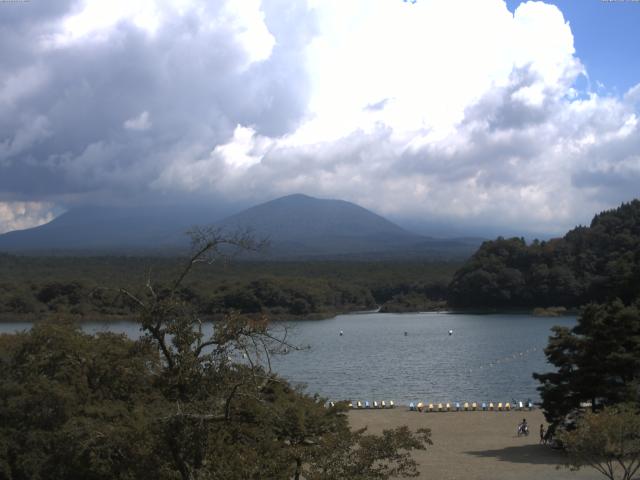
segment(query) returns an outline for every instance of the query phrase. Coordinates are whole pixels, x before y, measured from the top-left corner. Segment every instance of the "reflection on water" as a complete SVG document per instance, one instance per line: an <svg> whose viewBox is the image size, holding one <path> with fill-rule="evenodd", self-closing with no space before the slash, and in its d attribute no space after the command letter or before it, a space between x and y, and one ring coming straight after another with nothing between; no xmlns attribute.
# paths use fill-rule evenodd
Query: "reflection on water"
<svg viewBox="0 0 640 480"><path fill-rule="evenodd" d="M292 322L292 339L300 345L312 345L309 351L295 352L275 360L276 369L291 381L307 383L310 390L333 399L392 399L401 403L419 400L431 402L462 401L508 401L512 399L539 398L532 375L534 371L542 372L550 369L543 352L553 325L573 326L575 317L542 318L525 315L474 315L431 313L427 314L388 314L346 315L320 322Z"/></svg>
<svg viewBox="0 0 640 480"><path fill-rule="evenodd" d="M291 381L308 385L308 390L332 399L392 399L399 403L421 400L429 402L464 401L507 401L513 399L538 399L537 384L531 376L534 371L542 372L551 369L542 353L553 325L573 326L575 317L545 318L522 315L477 315L434 313L410 314L372 314L341 315L330 320L287 322L289 341L297 345L310 345L309 350L297 351L273 359L274 369ZM132 322L111 323L86 323L82 328L91 333L106 330L127 334L131 339L140 336L139 325ZM25 323L0 323L0 332L13 332L29 328Z"/></svg>

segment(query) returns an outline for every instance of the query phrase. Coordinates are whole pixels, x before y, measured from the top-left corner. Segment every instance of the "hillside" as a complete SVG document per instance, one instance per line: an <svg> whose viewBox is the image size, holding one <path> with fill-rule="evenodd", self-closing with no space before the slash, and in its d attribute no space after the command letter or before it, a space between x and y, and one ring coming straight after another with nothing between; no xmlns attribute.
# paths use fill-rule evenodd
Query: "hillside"
<svg viewBox="0 0 640 480"><path fill-rule="evenodd" d="M478 245L478 241L433 239L409 232L380 216L355 204L339 200L318 199L302 195L290 195L255 206L225 218L222 213L208 207L82 208L69 211L47 224L34 228L0 235L0 251L15 253L58 254L62 253L73 255L81 253L174 254L188 249L188 238L184 233L194 225L214 225L226 231L249 230L257 237L270 239L270 249L250 259L386 259L419 257L424 258L466 258Z"/></svg>
<svg viewBox="0 0 640 480"><path fill-rule="evenodd" d="M319 199L299 194L279 198L247 209L222 221L221 225L231 229L250 226L260 235L266 235L276 241L309 241L319 237L363 238L372 237L382 237L404 241L418 241L421 237L406 231L382 217L355 204L341 200Z"/></svg>
<svg viewBox="0 0 640 480"><path fill-rule="evenodd" d="M71 254L85 252L138 252L171 251L188 246L187 238L183 233L194 225L211 223L221 218L211 209L200 207L161 206L163 207L85 207L70 210L46 224L34 228L6 233L0 236L0 251L27 253L60 253L65 252Z"/></svg>
<svg viewBox="0 0 640 480"><path fill-rule="evenodd" d="M636 199L615 209L603 212L594 217L589 227L578 227L568 232L564 237L546 242L535 241L528 246L523 239L515 238L485 242L480 248L455 275L450 287L450 303L457 307L484 307L497 308L561 306L576 307L592 301L601 302L617 297L628 303L637 297L640 290L640 201Z"/></svg>
<svg viewBox="0 0 640 480"><path fill-rule="evenodd" d="M437 240L411 233L382 217L355 204L340 200L320 199L298 194L284 197L258 205L226 219L219 223L225 230L250 229L256 236L270 239L268 255L280 258L314 257L319 258L349 255L362 256L378 256L383 258L414 255L449 256L470 254L471 247L462 241L452 240Z"/></svg>

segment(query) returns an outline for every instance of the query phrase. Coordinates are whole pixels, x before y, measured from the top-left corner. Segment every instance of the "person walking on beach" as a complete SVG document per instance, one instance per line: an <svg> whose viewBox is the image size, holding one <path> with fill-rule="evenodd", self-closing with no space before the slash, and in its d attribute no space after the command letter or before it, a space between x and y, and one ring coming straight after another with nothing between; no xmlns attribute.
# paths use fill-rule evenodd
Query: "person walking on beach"
<svg viewBox="0 0 640 480"><path fill-rule="evenodd" d="M545 438L545 433L544 426L542 423L540 426L540 444L544 444L546 443Z"/></svg>

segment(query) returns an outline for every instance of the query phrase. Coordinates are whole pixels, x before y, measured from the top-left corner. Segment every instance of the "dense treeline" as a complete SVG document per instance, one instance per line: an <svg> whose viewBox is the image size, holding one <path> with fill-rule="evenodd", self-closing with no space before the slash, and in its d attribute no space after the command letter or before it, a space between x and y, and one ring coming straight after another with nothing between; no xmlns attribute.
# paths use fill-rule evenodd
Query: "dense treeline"
<svg viewBox="0 0 640 480"><path fill-rule="evenodd" d="M430 430L400 427L375 435L349 428L345 404L325 405L325 400L293 387L270 370L269 357L298 348L269 328L268 320L229 312L205 335L196 306L182 293L185 278L194 271L194 265L215 251L215 244L227 241L216 237L195 248L196 252L172 281L146 285L138 291L126 288L121 291L132 303L143 334L137 341L107 332L89 336L76 326L62 322L41 322L29 331L0 337L0 478L15 480L40 479L127 479L150 478L162 480L226 479L345 480L381 479L418 476L417 465L410 453L431 444ZM72 294L66 289L46 289L46 295Z"/></svg>
<svg viewBox="0 0 640 480"><path fill-rule="evenodd" d="M136 342L114 333L86 334L70 324L42 322L28 332L0 336L0 447L0 478L16 480L39 479L166 479L218 478L227 480L308 478L317 480L383 478L393 475L412 476L417 467L409 452L430 445L430 432L423 430L414 435L406 426L385 432L383 437L350 430L343 404L327 409L323 399L305 394L262 367L230 362L227 357L245 349L244 343L254 339L259 344L269 333L263 326L237 317L224 322L224 334L205 341L214 342L213 353L198 353L197 330L189 324L171 325L173 331L194 341L177 346L167 343L168 357L164 357L151 333Z"/></svg>
<svg viewBox="0 0 640 480"><path fill-rule="evenodd" d="M529 245L521 238L503 239L486 242L456 274L450 286L449 299L452 306L504 308L562 306L575 307L591 302L601 302L618 297L627 304L636 296L640 286L640 201L634 200L613 210L603 212L595 216L589 227L577 227L561 238L548 241L534 241Z"/></svg>
<svg viewBox="0 0 640 480"><path fill-rule="evenodd" d="M589 404L593 410L622 403L638 401L640 378L640 302L625 306L619 299L603 304L590 304L584 308L576 326L572 328L562 327L555 327L545 352L550 363L556 366L557 370L553 372L533 374L540 384L540 390L547 419L553 424L558 424L568 415L579 410L581 405Z"/></svg>
<svg viewBox="0 0 640 480"><path fill-rule="evenodd" d="M216 316L231 309L248 314L266 314L273 318L317 318L355 310L366 310L382 306L384 311L422 310L440 305L446 296L446 287L459 264L454 263L402 262L258 262L234 261L199 266L181 289L181 296L196 306L200 314ZM103 257L22 257L0 254L0 318L28 317L40 319L48 315L68 314L87 319L131 315L133 304L119 293L121 287L137 289L148 282L161 284L174 276L181 261L175 258Z"/></svg>
<svg viewBox="0 0 640 480"><path fill-rule="evenodd" d="M214 316L231 309L246 313L264 313L276 318L317 318L344 312L381 307L382 311L396 312L438 309L447 306L492 308L577 307L594 301L599 303L616 297L629 304L640 287L640 201L635 200L616 209L596 215L589 227L577 227L562 238L528 244L521 238L499 239L485 243L462 268L454 262L347 262L323 261L301 262L260 262L238 261L207 266L197 270L181 292L184 298L197 305L201 314ZM162 282L175 273L180 260L173 258L112 257L21 257L0 254L0 318L13 318L17 315L37 317L48 314L66 313L86 318L130 315L132 306L116 292L122 285L132 287L148 281Z"/></svg>
<svg viewBox="0 0 640 480"><path fill-rule="evenodd" d="M616 209L596 215L589 227L578 227L561 239L526 246L521 240L500 240L486 244L463 270L457 274L452 286L456 288L456 295L460 295L482 276L490 280L485 286L488 302L494 305L521 304L583 306L574 328L555 327L545 351L549 363L556 367L555 371L533 374L540 383L539 389L546 418L551 423L550 431L556 433L572 456L574 466L593 465L616 456L615 463L635 462L638 456L630 447L638 433L619 426L634 424L640 402L639 390L640 380L640 201L635 200ZM598 436L589 428L598 425Z"/></svg>

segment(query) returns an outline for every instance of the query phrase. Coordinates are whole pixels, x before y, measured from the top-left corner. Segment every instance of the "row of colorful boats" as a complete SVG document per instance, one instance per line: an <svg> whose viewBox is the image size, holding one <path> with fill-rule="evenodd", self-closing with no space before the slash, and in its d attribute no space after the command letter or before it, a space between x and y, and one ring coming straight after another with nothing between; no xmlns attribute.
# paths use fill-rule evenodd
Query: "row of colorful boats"
<svg viewBox="0 0 640 480"><path fill-rule="evenodd" d="M388 401L387 403L384 399L380 402L374 400L371 404L368 400L363 402L361 401L354 402L350 401L348 405L350 409L351 408L356 409L360 409L364 408L367 409L371 408L378 409L395 408L395 404L393 400Z"/></svg>
<svg viewBox="0 0 640 480"><path fill-rule="evenodd" d="M409 410L423 412L464 411L499 411L522 410L533 410L533 404L530 399L525 402L521 401L505 402L466 402L462 403L458 402L452 403L427 403L419 402L415 405L413 401L409 405Z"/></svg>
<svg viewBox="0 0 640 480"><path fill-rule="evenodd" d="M534 406L531 400L523 401L517 401L513 400L512 402L468 402L440 403L410 402L409 407L409 411L428 412L469 411L500 411L523 410L532 410ZM379 402L375 400L373 402L365 401L348 401L348 407L352 409L382 409L395 408L395 404L393 400L387 401L383 400ZM329 402L329 406L335 406L335 402Z"/></svg>

